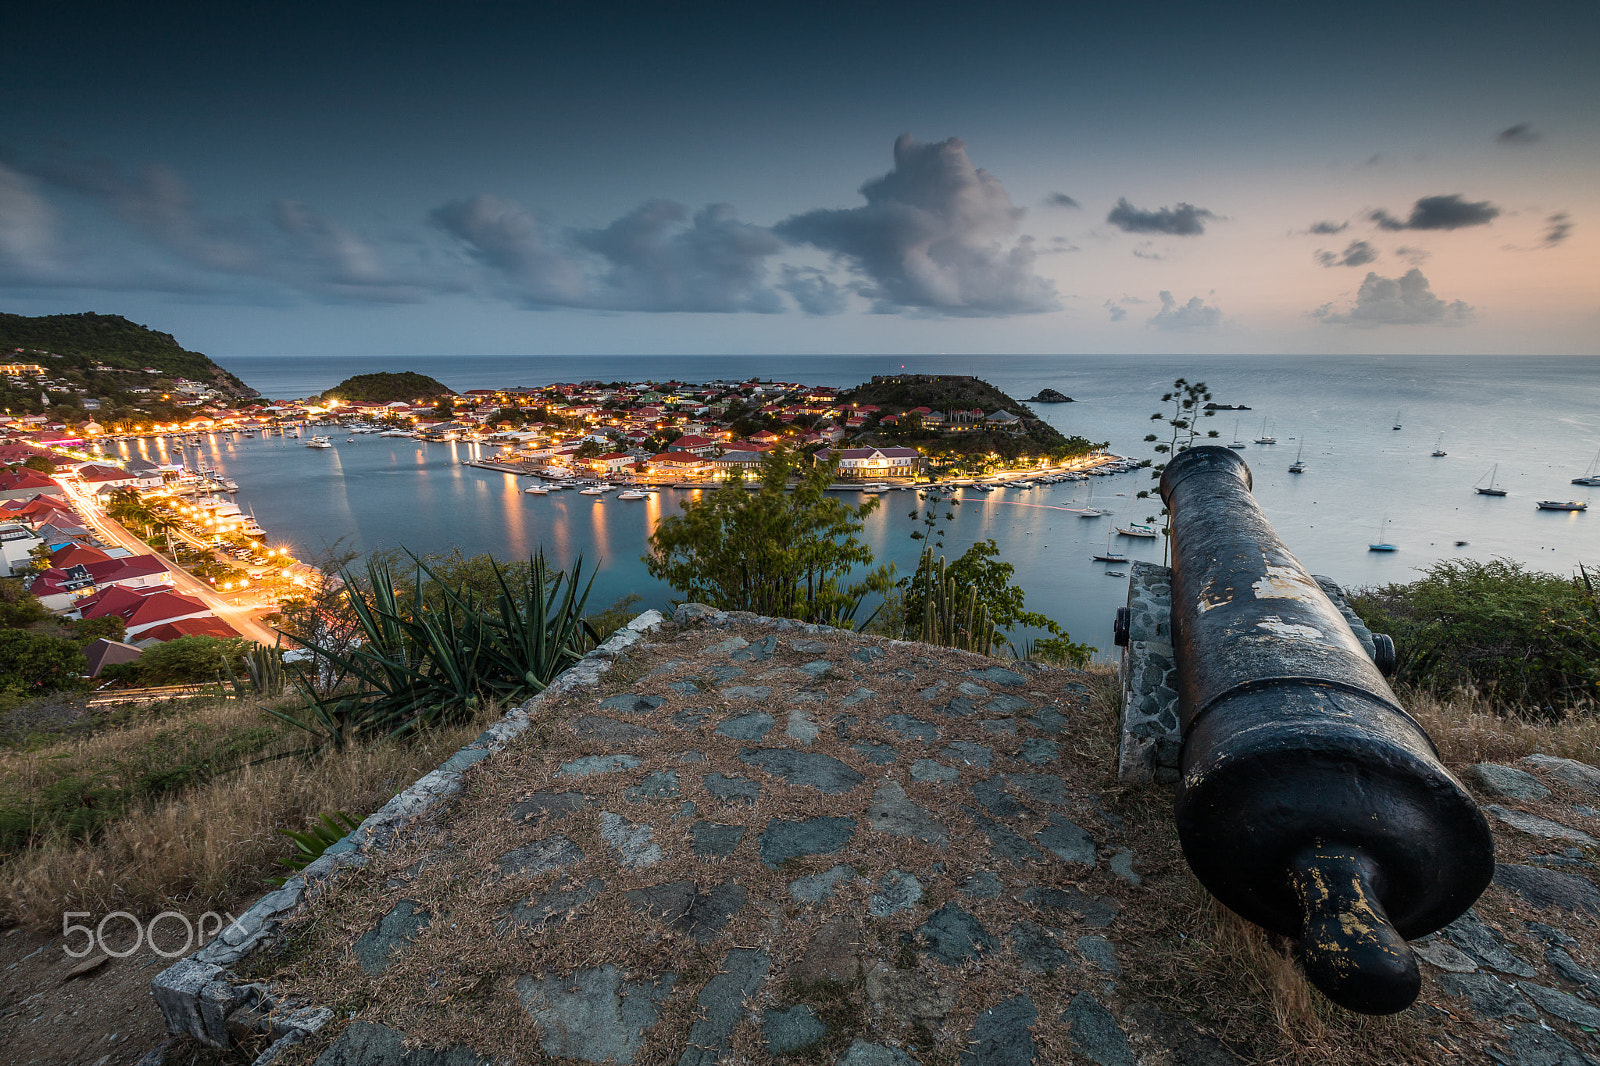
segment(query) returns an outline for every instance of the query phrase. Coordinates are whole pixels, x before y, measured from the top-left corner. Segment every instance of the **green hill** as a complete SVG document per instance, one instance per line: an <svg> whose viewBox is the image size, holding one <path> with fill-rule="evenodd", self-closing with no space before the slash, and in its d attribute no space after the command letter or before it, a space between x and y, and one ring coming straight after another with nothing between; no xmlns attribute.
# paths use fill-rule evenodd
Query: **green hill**
<svg viewBox="0 0 1600 1066"><path fill-rule="evenodd" d="M870 422L867 437L889 443L916 445L929 455L980 456L992 453L1006 459L1046 456L1056 460L1087 453L1099 446L1080 436L1068 437L1043 421L1026 405L987 382L969 375L879 375L839 396L840 402L881 407L882 413L900 415L919 406L939 411L980 410L990 414L1004 410L1020 417L1016 433L987 428L948 435L925 429L915 417L895 427Z"/></svg>
<svg viewBox="0 0 1600 1066"><path fill-rule="evenodd" d="M36 317L0 313L0 357L12 362L40 364L54 378L68 377L92 386L94 392L116 392L116 385L146 384L150 382L129 376L152 367L165 378L184 377L243 398L256 394L246 384L203 354L183 349L170 334L155 331L119 316L86 312Z"/></svg>
<svg viewBox="0 0 1600 1066"><path fill-rule="evenodd" d="M452 396L455 392L432 377L414 372L381 372L357 375L346 379L323 394L345 401L361 401L377 403L387 403L396 401L413 402L440 396Z"/></svg>

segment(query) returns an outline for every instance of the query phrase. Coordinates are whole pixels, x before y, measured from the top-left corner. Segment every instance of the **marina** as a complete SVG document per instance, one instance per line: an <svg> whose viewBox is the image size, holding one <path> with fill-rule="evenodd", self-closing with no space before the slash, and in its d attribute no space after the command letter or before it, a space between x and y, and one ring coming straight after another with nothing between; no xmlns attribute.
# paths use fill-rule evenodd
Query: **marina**
<svg viewBox="0 0 1600 1066"><path fill-rule="evenodd" d="M1569 482L1585 472L1572 454L1589 454L1600 435L1600 390L1580 368L1554 359L1527 386L1502 386L1502 402L1481 418L1482 432L1443 459L1417 451L1370 400L1386 392L1425 396L1441 419L1479 410L1472 395L1497 369L1451 378L1426 365L1377 368L1359 361L1319 364L1315 372L1266 368L1250 360L1219 360L1207 368L1208 383L1223 398L1248 400L1260 412L1294 412L1305 463L1315 462L1316 477L1290 475L1283 465L1252 463L1258 499L1301 561L1347 585L1409 581L1432 560L1463 556L1517 558L1541 569L1564 573L1594 556L1584 508L1566 509ZM643 606L665 605L671 591L648 577L641 563L649 529L707 486L667 481L583 496L576 479L528 474L529 464L505 461L505 449L492 442L423 442L397 430L291 427L285 434L202 434L200 446L149 436L109 444L111 456L184 457L190 465L235 482L239 505L266 526L268 543L289 546L303 559L335 546L359 551L404 546L419 551L491 552L503 558L523 557L542 546L559 565L597 564L594 602L641 595ZM975 539L993 538L1028 594L1028 606L1064 623L1076 638L1110 650L1110 620L1123 594L1085 561L1106 553L1160 562L1165 546L1161 537L1116 536L1128 548L1108 553L1107 527L1091 520L1117 514L1119 527L1159 527L1159 499L1134 499L1154 487L1147 469L955 478L933 490L953 497L947 553L958 554ZM1172 369L1155 360L1130 376L1126 365L1094 365L1083 359L1016 359L1016 366L991 376L998 387L1016 393L1043 375L1073 380L1074 404L1039 408L1062 430L1110 442L1113 450L1138 460L1151 395ZM916 544L897 487L866 495L859 486L837 486L846 499L884 499L867 519L864 539L903 574L916 566ZM1500 461L1495 486L1533 500L1547 499L1562 508L1497 508L1495 497L1469 493L1463 501L1461 464L1485 470ZM796 376L847 384L873 369L870 360L805 360ZM1529 428L1548 418L1552 397L1565 396L1567 435L1541 436ZM1385 538L1392 550L1368 551L1381 507L1390 511ZM487 361L479 370L515 378L519 371ZM330 436L329 449L307 450L312 435ZM1384 490L1374 494L1372 471L1383 470ZM648 490L645 498L622 500L628 488ZM642 364L618 360L619 378ZM1424 440L1438 437L1439 427L1418 426ZM731 376L738 362L711 363Z"/></svg>

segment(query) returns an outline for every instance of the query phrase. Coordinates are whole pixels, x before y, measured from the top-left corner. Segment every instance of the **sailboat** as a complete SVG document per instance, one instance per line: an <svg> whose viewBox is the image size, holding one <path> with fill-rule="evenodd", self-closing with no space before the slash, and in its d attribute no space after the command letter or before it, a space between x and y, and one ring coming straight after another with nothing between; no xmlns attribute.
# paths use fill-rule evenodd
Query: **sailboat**
<svg viewBox="0 0 1600 1066"><path fill-rule="evenodd" d="M1394 552L1398 550L1396 545L1382 540L1383 534L1388 521L1386 514L1380 524L1378 535L1380 539L1378 542L1369 544L1369 551L1374 552Z"/></svg>
<svg viewBox="0 0 1600 1066"><path fill-rule="evenodd" d="M1395 421L1392 427L1393 430L1398 431L1402 429L1401 418L1401 411L1397 410Z"/></svg>
<svg viewBox="0 0 1600 1066"><path fill-rule="evenodd" d="M1481 477L1475 487L1475 492L1482 495L1500 497L1507 496L1507 490L1495 488L1495 479L1497 472L1498 464L1494 464L1486 475L1490 481L1487 487L1482 485L1483 478Z"/></svg>
<svg viewBox="0 0 1600 1066"><path fill-rule="evenodd" d="M1431 453L1433 457L1444 457L1448 454L1443 450L1442 445L1443 433L1441 433L1437 442L1435 450Z"/></svg>
<svg viewBox="0 0 1600 1066"><path fill-rule="evenodd" d="M1246 447L1239 437L1239 420L1236 420L1235 435L1232 443L1228 445L1229 448L1241 450Z"/></svg>
<svg viewBox="0 0 1600 1066"><path fill-rule="evenodd" d="M1109 563L1125 563L1129 560L1123 553L1110 550L1112 534L1108 533L1106 547L1104 551L1093 556L1094 561Z"/></svg>
<svg viewBox="0 0 1600 1066"><path fill-rule="evenodd" d="M1292 465L1288 468L1288 472L1295 474L1303 473L1305 468L1301 458L1303 454L1303 436L1299 443L1296 459Z"/></svg>
<svg viewBox="0 0 1600 1066"><path fill-rule="evenodd" d="M1582 476L1572 479L1571 483L1576 485L1595 486L1600 486L1600 451L1597 451L1596 456Z"/></svg>
<svg viewBox="0 0 1600 1066"><path fill-rule="evenodd" d="M1254 441L1258 444L1275 444L1277 439L1267 433L1267 419L1263 419L1262 435Z"/></svg>
<svg viewBox="0 0 1600 1066"><path fill-rule="evenodd" d="M1079 518L1098 518L1103 517L1110 512L1093 506L1093 484L1090 485L1085 509L1079 512Z"/></svg>

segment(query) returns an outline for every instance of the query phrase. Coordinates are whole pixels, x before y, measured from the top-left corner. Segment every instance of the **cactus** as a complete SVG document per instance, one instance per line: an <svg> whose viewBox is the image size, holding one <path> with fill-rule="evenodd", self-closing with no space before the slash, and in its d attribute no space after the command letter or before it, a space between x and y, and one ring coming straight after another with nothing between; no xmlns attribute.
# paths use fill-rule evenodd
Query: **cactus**
<svg viewBox="0 0 1600 1066"><path fill-rule="evenodd" d="M976 588L969 586L962 588L946 574L946 563L942 556L934 564L931 549L926 549L918 570L929 578L918 639L924 642L989 655L993 653L995 625L985 604L980 601Z"/></svg>

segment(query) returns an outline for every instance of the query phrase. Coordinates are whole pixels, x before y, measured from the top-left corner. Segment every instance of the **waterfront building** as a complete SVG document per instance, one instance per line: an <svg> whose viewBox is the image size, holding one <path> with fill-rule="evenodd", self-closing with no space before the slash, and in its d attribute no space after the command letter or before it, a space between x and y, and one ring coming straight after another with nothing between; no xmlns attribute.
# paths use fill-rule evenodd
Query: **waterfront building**
<svg viewBox="0 0 1600 1066"><path fill-rule="evenodd" d="M914 477L924 469L925 461L918 449L906 447L823 449L817 453L817 460L823 462L838 458L838 477L848 480L876 480L886 477L907 478Z"/></svg>

